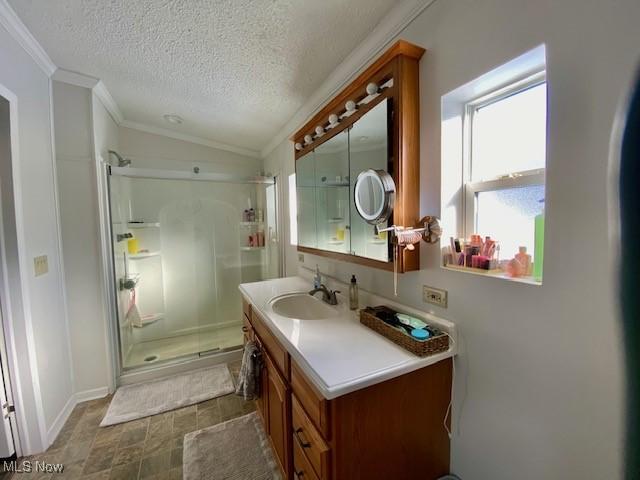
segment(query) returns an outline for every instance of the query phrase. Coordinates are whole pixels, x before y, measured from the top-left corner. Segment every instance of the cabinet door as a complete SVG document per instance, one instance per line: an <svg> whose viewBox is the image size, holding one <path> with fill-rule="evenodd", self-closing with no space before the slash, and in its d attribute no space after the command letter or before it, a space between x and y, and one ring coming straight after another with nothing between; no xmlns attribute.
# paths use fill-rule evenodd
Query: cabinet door
<svg viewBox="0 0 640 480"><path fill-rule="evenodd" d="M291 445L290 392L286 384L267 355L266 360L268 384L267 388L268 396L267 412L268 411L269 434L276 456L285 475L285 478L290 478L289 469Z"/></svg>
<svg viewBox="0 0 640 480"><path fill-rule="evenodd" d="M319 146L314 150L316 165L316 213L317 245L318 249L343 253L350 253L350 228L349 207L350 203L349 192L349 132L345 130Z"/></svg>
<svg viewBox="0 0 640 480"><path fill-rule="evenodd" d="M378 233L375 226L366 222L357 211L355 200L355 184L359 174L370 169L383 170L393 175L393 162L388 149L389 140L388 135L388 126L391 121L391 106L388 100L384 100L366 113L354 124L349 133L349 169L350 189L351 247L352 253L358 256L386 262L392 261L390 242L390 237L387 232ZM374 189L361 188L359 200L362 205L372 212L376 211L382 199ZM378 227L382 228L394 223L392 218Z"/></svg>

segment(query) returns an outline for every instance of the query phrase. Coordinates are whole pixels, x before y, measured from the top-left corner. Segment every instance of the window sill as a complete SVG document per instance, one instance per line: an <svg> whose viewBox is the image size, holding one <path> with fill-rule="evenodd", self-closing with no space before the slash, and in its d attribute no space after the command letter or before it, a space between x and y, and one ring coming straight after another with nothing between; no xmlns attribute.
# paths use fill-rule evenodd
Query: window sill
<svg viewBox="0 0 640 480"><path fill-rule="evenodd" d="M530 277L512 277L501 271L484 271L480 269L466 267L448 266L450 265L444 266L444 265L440 267L446 270L486 277L495 278L512 282L521 283L530 285L541 286L543 281L538 281Z"/></svg>

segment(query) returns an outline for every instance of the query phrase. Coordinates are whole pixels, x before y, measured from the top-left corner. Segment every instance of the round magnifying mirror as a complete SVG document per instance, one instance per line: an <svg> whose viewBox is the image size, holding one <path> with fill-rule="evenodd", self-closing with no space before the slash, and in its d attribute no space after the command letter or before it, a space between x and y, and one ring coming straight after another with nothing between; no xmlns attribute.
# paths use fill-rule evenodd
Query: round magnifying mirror
<svg viewBox="0 0 640 480"><path fill-rule="evenodd" d="M395 195L395 184L393 178L386 171L370 169L360 173L357 178L354 190L355 202L356 208L359 214L367 223L375 225L382 223L388 220L392 212Z"/></svg>

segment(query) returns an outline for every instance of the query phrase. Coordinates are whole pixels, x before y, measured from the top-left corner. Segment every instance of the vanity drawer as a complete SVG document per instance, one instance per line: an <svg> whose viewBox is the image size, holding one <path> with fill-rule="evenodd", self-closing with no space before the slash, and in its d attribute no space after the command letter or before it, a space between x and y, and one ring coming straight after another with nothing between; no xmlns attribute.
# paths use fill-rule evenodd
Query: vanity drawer
<svg viewBox="0 0 640 480"><path fill-rule="evenodd" d="M278 368L286 381L289 379L289 356L285 349L281 345L265 324L258 313L252 315L251 322L255 333L260 339L274 363Z"/></svg>
<svg viewBox="0 0 640 480"><path fill-rule="evenodd" d="M299 447L308 461L312 466L319 479L323 480L327 480L329 475L329 447L306 414L297 397L292 394L292 411L293 443Z"/></svg>
<svg viewBox="0 0 640 480"><path fill-rule="evenodd" d="M291 383L293 391L308 416L326 439L330 439L329 422L328 416L329 408L328 401L318 392L306 378L297 364L291 361Z"/></svg>
<svg viewBox="0 0 640 480"><path fill-rule="evenodd" d="M294 473L294 480L319 480L319 479L309 461L306 457L300 444L294 439L293 444Z"/></svg>

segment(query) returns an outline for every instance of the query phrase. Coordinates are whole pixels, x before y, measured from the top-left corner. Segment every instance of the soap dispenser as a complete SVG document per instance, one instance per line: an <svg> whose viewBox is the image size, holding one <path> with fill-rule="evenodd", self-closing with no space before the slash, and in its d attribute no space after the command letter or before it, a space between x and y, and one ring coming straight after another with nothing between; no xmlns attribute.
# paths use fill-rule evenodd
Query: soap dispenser
<svg viewBox="0 0 640 480"><path fill-rule="evenodd" d="M352 275L350 283L349 292L349 302L351 310L357 310L359 307L358 288L357 281L355 275Z"/></svg>

